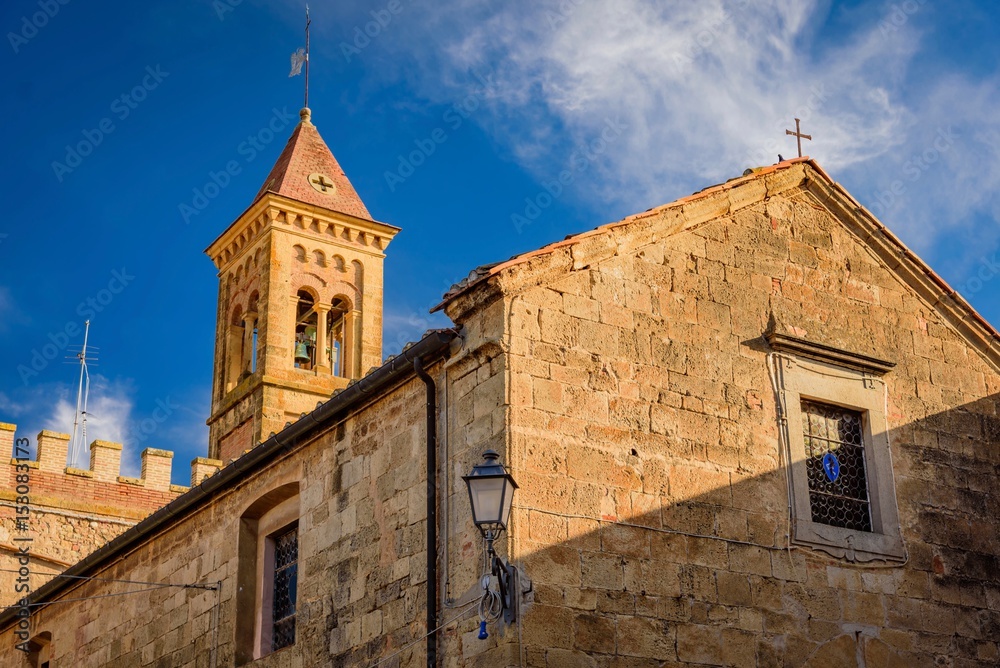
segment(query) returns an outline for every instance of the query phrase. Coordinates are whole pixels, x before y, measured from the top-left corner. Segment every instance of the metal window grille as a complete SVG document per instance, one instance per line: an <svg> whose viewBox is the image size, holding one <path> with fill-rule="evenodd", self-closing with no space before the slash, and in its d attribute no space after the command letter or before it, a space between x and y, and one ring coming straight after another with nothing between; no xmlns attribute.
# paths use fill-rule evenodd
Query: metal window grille
<svg viewBox="0 0 1000 668"><path fill-rule="evenodd" d="M280 649L294 644L297 584L297 566L298 548L296 527L274 538L273 616L272 651Z"/></svg>
<svg viewBox="0 0 1000 668"><path fill-rule="evenodd" d="M872 531L872 524L865 463L862 413L840 407L803 400L801 406L812 521L823 524L868 532Z"/></svg>

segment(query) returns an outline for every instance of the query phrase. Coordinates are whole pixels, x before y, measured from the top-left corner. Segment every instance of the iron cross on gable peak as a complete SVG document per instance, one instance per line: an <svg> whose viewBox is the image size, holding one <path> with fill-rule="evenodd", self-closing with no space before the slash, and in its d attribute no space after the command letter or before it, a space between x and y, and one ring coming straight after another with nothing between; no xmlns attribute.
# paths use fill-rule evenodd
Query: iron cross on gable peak
<svg viewBox="0 0 1000 668"><path fill-rule="evenodd" d="M796 136L797 140L798 157L802 158L802 147L801 143L802 139L812 140L812 136L800 132L800 118L794 118L796 127L794 132L786 129L786 135Z"/></svg>

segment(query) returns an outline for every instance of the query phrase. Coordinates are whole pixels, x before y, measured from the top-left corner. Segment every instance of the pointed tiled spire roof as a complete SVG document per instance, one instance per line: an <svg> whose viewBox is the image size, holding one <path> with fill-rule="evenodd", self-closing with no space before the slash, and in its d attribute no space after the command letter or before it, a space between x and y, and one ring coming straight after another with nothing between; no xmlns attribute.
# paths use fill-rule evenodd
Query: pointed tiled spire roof
<svg viewBox="0 0 1000 668"><path fill-rule="evenodd" d="M305 108L300 111L301 120L294 130L285 147L254 200L269 192L357 217L372 220L371 216L339 164L311 121L310 109Z"/></svg>

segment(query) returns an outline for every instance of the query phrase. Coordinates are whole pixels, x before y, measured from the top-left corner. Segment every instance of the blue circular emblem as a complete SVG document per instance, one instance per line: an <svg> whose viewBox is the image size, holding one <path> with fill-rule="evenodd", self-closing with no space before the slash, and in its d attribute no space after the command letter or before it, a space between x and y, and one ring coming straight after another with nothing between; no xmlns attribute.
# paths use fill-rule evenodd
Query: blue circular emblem
<svg viewBox="0 0 1000 668"><path fill-rule="evenodd" d="M840 474L840 464L838 458L832 452L828 452L823 457L822 462L824 473L831 482L836 482Z"/></svg>

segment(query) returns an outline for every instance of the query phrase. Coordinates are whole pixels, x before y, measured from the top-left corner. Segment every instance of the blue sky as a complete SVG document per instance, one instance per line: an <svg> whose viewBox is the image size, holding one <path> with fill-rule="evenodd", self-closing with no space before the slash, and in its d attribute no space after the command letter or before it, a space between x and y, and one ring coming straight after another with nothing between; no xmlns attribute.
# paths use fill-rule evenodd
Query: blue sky
<svg viewBox="0 0 1000 668"><path fill-rule="evenodd" d="M385 268L385 355L445 319L427 314L447 287L478 266L680 197L796 151L785 131L797 115L814 138L804 149L965 296L991 322L1000 324L1000 89L998 85L1000 6L988 2L917 0L898 2L823 2L815 0L668 2L379 0L313 4L311 105L314 121L375 218L404 228L389 248ZM125 442L125 473L136 474L142 447L174 450L174 482L186 484L190 459L205 454L217 283L214 267L202 251L250 202L287 139L301 105L302 77L288 79L289 55L303 43L302 3L225 0L84 3L80 0L10 0L0 9L4 211L0 230L0 421L16 422L21 436L72 426L77 370L71 360L85 316L92 319L91 341L101 349L92 384L90 436ZM549 198L546 189L564 168L574 174L571 185ZM233 159L241 172L216 188L204 188ZM54 359L32 359L49 343L59 349Z"/></svg>

